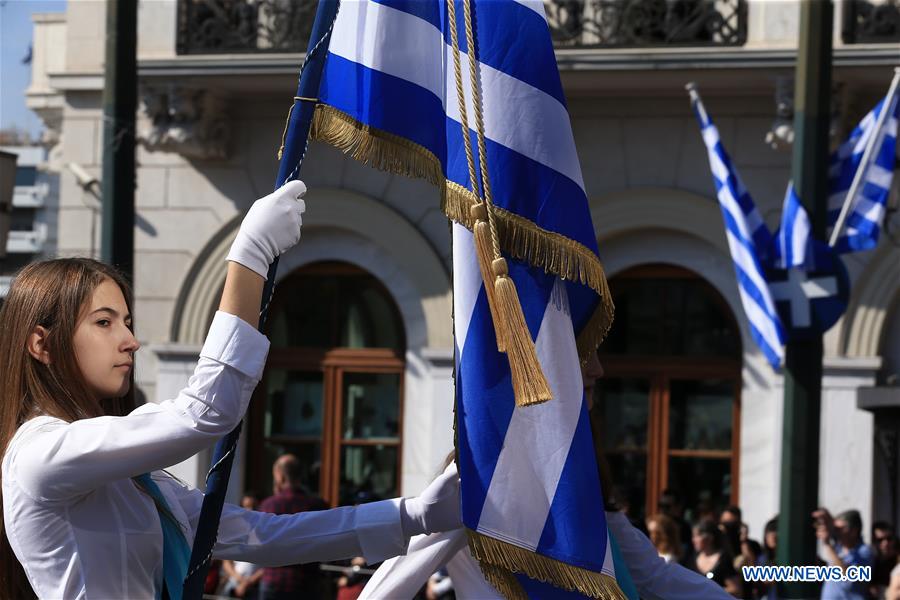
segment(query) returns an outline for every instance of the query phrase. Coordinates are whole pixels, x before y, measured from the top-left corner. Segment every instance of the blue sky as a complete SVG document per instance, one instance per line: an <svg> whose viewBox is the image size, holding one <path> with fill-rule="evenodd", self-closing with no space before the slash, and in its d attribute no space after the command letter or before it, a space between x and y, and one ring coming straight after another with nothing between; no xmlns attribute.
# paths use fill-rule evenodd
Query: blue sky
<svg viewBox="0 0 900 600"><path fill-rule="evenodd" d="M25 106L24 92L30 82L30 65L22 64L22 60L26 57L32 41L33 29L31 14L37 12L61 12L65 10L66 0L0 0L0 129L14 127L25 130L36 136L43 128L39 118Z"/></svg>

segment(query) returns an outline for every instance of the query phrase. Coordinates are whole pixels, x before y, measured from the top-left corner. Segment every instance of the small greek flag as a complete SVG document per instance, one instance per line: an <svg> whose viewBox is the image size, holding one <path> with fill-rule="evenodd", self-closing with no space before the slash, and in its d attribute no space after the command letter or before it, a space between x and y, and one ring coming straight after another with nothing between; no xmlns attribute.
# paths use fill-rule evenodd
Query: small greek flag
<svg viewBox="0 0 900 600"><path fill-rule="evenodd" d="M863 118L847 139L832 155L829 163L828 233L831 238L845 204L847 215L833 246L839 254L867 250L876 247L895 168L900 97L895 91L897 87L893 84L888 96ZM777 237L774 264L780 268L800 267L808 270L813 269L809 217L794 190L793 185L789 183L785 198L780 229ZM853 198L848 198L853 182L858 177L860 181ZM888 113L879 126L879 117L886 106ZM866 149L871 143L872 149L866 157Z"/></svg>
<svg viewBox="0 0 900 600"><path fill-rule="evenodd" d="M863 118L847 139L832 156L829 167L830 193L828 203L829 228L833 228L845 202L849 202L849 214L835 246L838 253L846 253L874 248L877 244L896 163L898 120L900 116L900 96L896 92L883 100ZM855 174L859 168L863 170L860 187L852 199L847 197ZM868 161L862 162L864 150L872 137L875 137L873 150ZM888 113L880 130L876 127L880 113L887 108Z"/></svg>
<svg viewBox="0 0 900 600"><path fill-rule="evenodd" d="M761 217L751 197L742 183L720 139L718 131L709 116L695 87L689 83L688 90L707 150L718 199L725 225L726 235L736 274L741 301L749 323L752 337L772 367L778 368L783 361L785 336L782 324L775 307L762 267L771 260L773 242L771 234Z"/></svg>
<svg viewBox="0 0 900 600"><path fill-rule="evenodd" d="M391 172L428 179L441 188L443 212L452 220L457 442L463 521L469 532L470 547L490 581L504 593L546 598L546 582L593 598L623 598L618 586L580 373L580 360L594 350L611 322L612 312L543 4L540 0L464 0L451 4L437 0L358 0L342 3L328 51L313 128L313 138L335 145L360 160ZM473 207L491 185L499 240L540 365L553 397L542 405L516 406L508 356L499 350L473 234Z"/></svg>

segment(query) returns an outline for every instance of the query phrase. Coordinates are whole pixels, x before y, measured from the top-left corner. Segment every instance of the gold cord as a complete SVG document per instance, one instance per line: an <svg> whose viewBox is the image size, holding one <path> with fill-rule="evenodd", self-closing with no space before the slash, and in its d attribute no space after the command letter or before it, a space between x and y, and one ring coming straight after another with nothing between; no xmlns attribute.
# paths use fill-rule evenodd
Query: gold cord
<svg viewBox="0 0 900 600"><path fill-rule="evenodd" d="M281 143L277 153L277 159L281 160L285 146L286 138L292 113L298 101L304 101L318 103L318 99L298 96L293 97L293 102L289 109L281 138Z"/></svg>

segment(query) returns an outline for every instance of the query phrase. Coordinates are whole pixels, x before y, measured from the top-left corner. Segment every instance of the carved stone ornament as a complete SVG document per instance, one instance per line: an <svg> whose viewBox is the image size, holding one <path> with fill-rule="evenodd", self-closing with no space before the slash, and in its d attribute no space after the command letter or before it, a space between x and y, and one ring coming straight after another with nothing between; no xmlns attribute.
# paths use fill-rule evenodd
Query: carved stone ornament
<svg viewBox="0 0 900 600"><path fill-rule="evenodd" d="M226 104L223 98L211 92L178 86L167 86L163 88L147 87L142 89L142 107L150 125L139 134L138 141L149 151L174 152L193 159L225 159L228 153L229 129L226 117Z"/></svg>

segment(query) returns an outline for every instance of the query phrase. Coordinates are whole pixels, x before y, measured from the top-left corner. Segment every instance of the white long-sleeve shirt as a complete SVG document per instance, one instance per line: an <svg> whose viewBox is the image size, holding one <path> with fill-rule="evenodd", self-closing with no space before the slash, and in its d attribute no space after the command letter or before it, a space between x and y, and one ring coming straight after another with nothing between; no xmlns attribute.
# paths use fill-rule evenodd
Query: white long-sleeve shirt
<svg viewBox="0 0 900 600"><path fill-rule="evenodd" d="M156 598L162 582L162 533L158 512L151 498L137 488L130 478L150 471L191 543L204 496L160 470L182 461L212 444L236 426L246 410L251 394L262 374L269 343L265 337L235 315L216 313L193 376L175 399L157 404L145 404L125 417L99 417L70 423L42 415L23 424L10 442L2 462L3 518L9 541L39 598L131 599ZM327 511L285 515L251 512L228 504L224 507L214 555L219 558L243 560L266 566L363 556L373 563L403 552L406 541L401 530L398 499Z"/></svg>
<svg viewBox="0 0 900 600"><path fill-rule="evenodd" d="M459 599L500 600L504 598L484 578L477 563L468 550L464 529L454 531L412 538L407 555L394 558L382 564L367 584L359 600L396 599L412 598L431 573L445 565ZM622 512L606 512L608 528L618 544L622 557L641 598L648 600L727 600L733 598L712 581L679 565L665 562L647 537L630 523Z"/></svg>

